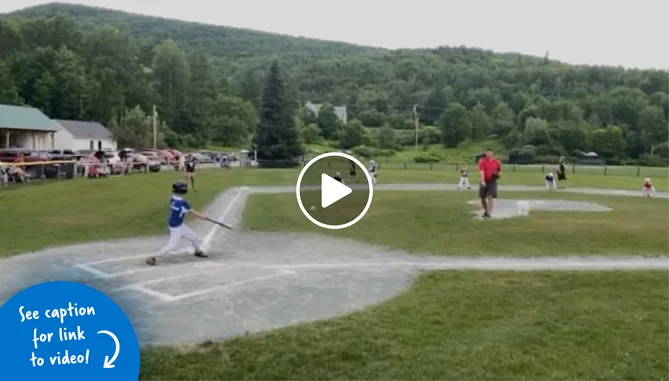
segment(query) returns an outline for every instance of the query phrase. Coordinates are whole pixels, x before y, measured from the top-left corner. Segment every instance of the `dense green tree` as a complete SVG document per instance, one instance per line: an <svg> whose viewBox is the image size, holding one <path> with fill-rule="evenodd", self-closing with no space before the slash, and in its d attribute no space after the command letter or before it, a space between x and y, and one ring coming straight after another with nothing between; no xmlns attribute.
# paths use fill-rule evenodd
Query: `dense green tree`
<svg viewBox="0 0 669 381"><path fill-rule="evenodd" d="M515 116L513 111L507 104L502 102L495 106L491 113L492 125L492 132L498 136L501 137L508 134L513 130L515 123Z"/></svg>
<svg viewBox="0 0 669 381"><path fill-rule="evenodd" d="M247 70L240 84L239 92L239 96L244 100L252 103L254 107L258 107L260 103L262 86L257 74L254 70Z"/></svg>
<svg viewBox="0 0 669 381"><path fill-rule="evenodd" d="M212 114L212 141L218 144L228 146L246 146L255 129L257 121L257 114L253 104L235 96L220 95L212 104L213 108L219 111Z"/></svg>
<svg viewBox="0 0 669 381"><path fill-rule="evenodd" d="M589 137L592 149L601 155L607 157L614 157L624 151L626 144L621 127L610 125L604 128L592 131Z"/></svg>
<svg viewBox="0 0 669 381"><path fill-rule="evenodd" d="M392 149L396 148L396 140L395 131L387 125L385 125L379 129L378 134L378 147L385 149Z"/></svg>
<svg viewBox="0 0 669 381"><path fill-rule="evenodd" d="M302 126L301 131L301 135L304 142L308 144L312 144L317 143L321 141L321 131L317 124L313 123L307 124Z"/></svg>
<svg viewBox="0 0 669 381"><path fill-rule="evenodd" d="M486 138L491 133L492 129L492 124L485 110L485 108L482 104L478 104L471 109L469 118L471 122L472 128L472 139L475 140Z"/></svg>
<svg viewBox="0 0 669 381"><path fill-rule="evenodd" d="M157 47L153 63L153 73L156 79L158 93L160 97L159 111L162 117L176 131L186 132L189 129L184 124L185 120L182 118L187 99L186 95L188 90L191 77L190 67L185 54L173 40L167 40Z"/></svg>
<svg viewBox="0 0 669 381"><path fill-rule="evenodd" d="M15 84L13 75L8 66L1 61L0 62L0 103L11 104L20 104L20 99Z"/></svg>
<svg viewBox="0 0 669 381"><path fill-rule="evenodd" d="M357 119L353 119L346 124L343 128L340 133L339 143L339 147L345 149L349 149L363 144L363 138L365 133L363 127L362 123Z"/></svg>
<svg viewBox="0 0 669 381"><path fill-rule="evenodd" d="M258 126L254 141L254 145L257 150L259 159L266 160L289 160L302 155L304 151L300 145L299 137L287 104L290 100L286 99L286 90L278 63L274 61L272 65L264 88Z"/></svg>
<svg viewBox="0 0 669 381"><path fill-rule="evenodd" d="M385 122L386 116L382 113L381 113L376 110L365 110L357 115L357 117L365 127L380 127Z"/></svg>
<svg viewBox="0 0 669 381"><path fill-rule="evenodd" d="M342 127L342 123L337 117L334 110L333 106L329 104L324 104L320 109L318 113L317 124L320 129L322 134L324 138L329 139L336 139Z"/></svg>
<svg viewBox="0 0 669 381"><path fill-rule="evenodd" d="M462 105L458 103L450 103L440 118L439 124L442 130L442 143L447 147L457 147L458 144L468 139L471 139L472 128L471 123L467 109Z"/></svg>

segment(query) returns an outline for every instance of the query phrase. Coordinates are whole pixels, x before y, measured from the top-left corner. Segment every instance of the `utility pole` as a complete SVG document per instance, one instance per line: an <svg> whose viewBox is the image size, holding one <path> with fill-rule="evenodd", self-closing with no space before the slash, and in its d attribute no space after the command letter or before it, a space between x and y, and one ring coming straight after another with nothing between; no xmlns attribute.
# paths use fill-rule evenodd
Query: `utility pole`
<svg viewBox="0 0 669 381"><path fill-rule="evenodd" d="M156 149L157 147L157 114L156 107L157 106L153 105L153 149Z"/></svg>
<svg viewBox="0 0 669 381"><path fill-rule="evenodd" d="M417 110L417 105L414 105L413 109L415 125L415 150L418 151L418 134L419 120Z"/></svg>

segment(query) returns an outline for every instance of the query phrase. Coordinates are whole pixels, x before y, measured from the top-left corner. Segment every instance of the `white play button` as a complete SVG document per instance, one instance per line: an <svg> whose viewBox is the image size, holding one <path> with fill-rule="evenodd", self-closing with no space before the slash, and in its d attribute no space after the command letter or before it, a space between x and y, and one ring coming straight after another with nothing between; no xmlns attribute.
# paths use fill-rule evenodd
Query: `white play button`
<svg viewBox="0 0 669 381"><path fill-rule="evenodd" d="M300 171L295 188L297 203L301 211L309 221L322 228L336 230L351 227L362 219L371 206L373 197L373 185L371 176L363 164L353 156L338 152L328 152L320 155L310 160Z"/></svg>
<svg viewBox="0 0 669 381"><path fill-rule="evenodd" d="M352 193L352 189L331 177L323 173L321 176L321 207L326 208L345 197Z"/></svg>

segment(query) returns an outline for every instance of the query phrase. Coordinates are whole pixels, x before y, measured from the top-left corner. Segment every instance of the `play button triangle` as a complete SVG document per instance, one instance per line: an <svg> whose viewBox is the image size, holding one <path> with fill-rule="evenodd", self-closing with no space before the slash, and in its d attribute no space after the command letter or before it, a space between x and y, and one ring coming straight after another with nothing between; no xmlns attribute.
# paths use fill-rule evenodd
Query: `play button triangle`
<svg viewBox="0 0 669 381"><path fill-rule="evenodd" d="M352 193L352 189L331 177L325 174L321 174L321 207L326 208L350 194Z"/></svg>

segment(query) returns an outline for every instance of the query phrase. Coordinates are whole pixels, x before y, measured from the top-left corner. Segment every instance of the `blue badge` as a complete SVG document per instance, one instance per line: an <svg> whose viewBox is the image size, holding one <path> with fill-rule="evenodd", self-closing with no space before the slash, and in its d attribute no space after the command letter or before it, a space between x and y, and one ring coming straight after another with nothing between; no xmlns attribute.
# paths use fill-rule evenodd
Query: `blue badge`
<svg viewBox="0 0 669 381"><path fill-rule="evenodd" d="M0 308L0 379L21 380L116 381L138 381L140 364L140 352L137 338L133 328L125 314L111 299L99 291L78 283L57 281L39 284L28 288L15 295Z"/></svg>

